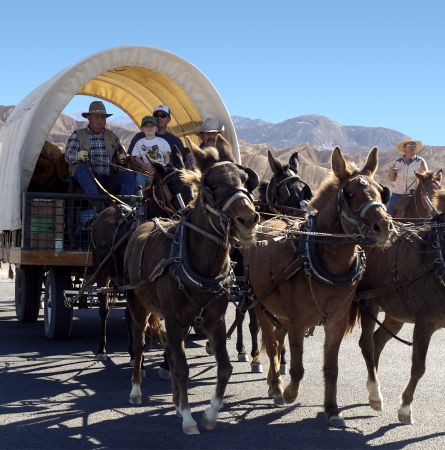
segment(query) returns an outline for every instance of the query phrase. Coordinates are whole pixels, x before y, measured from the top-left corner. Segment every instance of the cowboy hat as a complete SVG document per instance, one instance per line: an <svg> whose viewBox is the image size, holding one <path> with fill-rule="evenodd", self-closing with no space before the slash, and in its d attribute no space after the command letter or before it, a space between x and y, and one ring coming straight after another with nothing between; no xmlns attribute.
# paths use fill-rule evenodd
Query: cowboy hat
<svg viewBox="0 0 445 450"><path fill-rule="evenodd" d="M203 123L195 128L195 133L200 134L198 133L213 132L223 132L224 130L224 125L220 124L220 122L215 118L210 117L206 119L205 119Z"/></svg>
<svg viewBox="0 0 445 450"><path fill-rule="evenodd" d="M420 151L422 147L422 143L423 142L414 140L408 137L406 137L403 139L397 145L397 151L400 153L404 153L404 145L408 143L413 143L416 145L416 149L415 151L416 153Z"/></svg>
<svg viewBox="0 0 445 450"><path fill-rule="evenodd" d="M113 114L108 114L106 111L105 105L100 101L94 101L90 104L88 112L84 112L81 114L84 118L88 118L89 113L90 114L102 114L106 116L107 117L111 116Z"/></svg>

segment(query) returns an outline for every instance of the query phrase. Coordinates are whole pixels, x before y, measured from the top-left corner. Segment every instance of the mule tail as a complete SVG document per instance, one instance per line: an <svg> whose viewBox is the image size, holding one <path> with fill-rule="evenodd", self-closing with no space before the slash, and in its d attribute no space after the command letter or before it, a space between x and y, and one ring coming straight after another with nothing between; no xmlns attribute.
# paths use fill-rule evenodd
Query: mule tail
<svg viewBox="0 0 445 450"><path fill-rule="evenodd" d="M158 338L158 339L161 344L161 345L165 345L166 341L165 332L162 327L161 319L158 315L151 313L148 320L148 327L150 330L151 334Z"/></svg>
<svg viewBox="0 0 445 450"><path fill-rule="evenodd" d="M349 312L349 316L348 323L345 334L349 334L352 333L354 327L359 320L361 316L361 312L359 304L359 301L355 300L357 301L353 301L350 307Z"/></svg>

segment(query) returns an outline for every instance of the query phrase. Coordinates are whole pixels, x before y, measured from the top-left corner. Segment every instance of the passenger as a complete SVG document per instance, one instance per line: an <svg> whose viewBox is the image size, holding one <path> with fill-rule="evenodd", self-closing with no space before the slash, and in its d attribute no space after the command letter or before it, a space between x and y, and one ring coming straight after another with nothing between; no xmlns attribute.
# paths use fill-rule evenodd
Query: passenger
<svg viewBox="0 0 445 450"><path fill-rule="evenodd" d="M97 195L101 192L95 181L94 177L109 191L114 194L127 195L135 195L135 177L134 173L112 168L110 163L123 166L127 164L128 156L118 137L109 129L105 128L106 124L106 118L113 114L107 114L104 103L100 101L93 101L89 107L89 111L81 114L88 119L88 126L84 128L74 131L68 140L65 152L65 159L69 166L70 174L79 185L84 193L90 195Z"/></svg>
<svg viewBox="0 0 445 450"><path fill-rule="evenodd" d="M413 171L424 172L428 170L427 164L425 160L416 154L422 149L422 142L414 140L410 138L405 138L396 146L397 150L401 155L393 163L389 171L388 178L393 184L392 194L387 205L387 210L390 215L394 216L396 212L395 206L401 199L404 194L408 194L416 188L417 179Z"/></svg>
<svg viewBox="0 0 445 450"><path fill-rule="evenodd" d="M200 148L203 149L209 146L215 146L216 142L216 138L218 134L222 133L224 130L224 125L220 124L217 118L209 117L204 120L202 124L195 128L195 133L198 134L201 140Z"/></svg>
<svg viewBox="0 0 445 450"><path fill-rule="evenodd" d="M169 143L171 150L176 145L183 157L185 166L188 169L193 169L193 158L190 153L186 153L181 140L172 133L167 130L167 126L171 120L170 108L165 103L154 107L152 115L156 118L158 129L156 133L156 136L163 138ZM133 149L137 141L145 136L143 132L138 132L133 138L129 147L129 152L132 156Z"/></svg>
<svg viewBox="0 0 445 450"><path fill-rule="evenodd" d="M134 146L131 157L132 161L131 162L132 167L137 169L140 168L146 171L151 175L145 176L142 174L136 174L136 185L144 187L152 176L153 168L148 158L149 157L153 160L164 165L168 164L171 160L171 148L166 139L156 136L156 131L158 130L157 119L153 116L146 116L142 118L140 129L144 133L144 137L138 140Z"/></svg>

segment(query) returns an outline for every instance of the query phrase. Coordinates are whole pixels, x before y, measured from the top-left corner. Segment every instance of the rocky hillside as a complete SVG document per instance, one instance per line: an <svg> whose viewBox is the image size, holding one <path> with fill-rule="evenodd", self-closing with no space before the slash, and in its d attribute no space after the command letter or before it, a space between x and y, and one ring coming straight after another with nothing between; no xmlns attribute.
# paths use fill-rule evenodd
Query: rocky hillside
<svg viewBox="0 0 445 450"><path fill-rule="evenodd" d="M305 115L274 124L267 122L242 118L235 116L233 120L239 138L253 144L265 142L275 147L286 148L305 143L320 150L330 150L337 145L345 149L351 154L360 153L374 146L382 150L392 149L405 135L395 130L379 127L345 126L333 121L324 116L314 115Z"/></svg>
<svg viewBox="0 0 445 450"><path fill-rule="evenodd" d="M376 145L379 149L380 167L377 177L382 183L387 183L386 176L388 166L396 156L394 146L405 136L400 132L380 127L343 126L323 116L309 115L287 120L277 124L235 116L233 120L240 143L240 150L243 163L256 170L261 179L270 179L271 173L267 158L268 149L283 163L287 163L291 154L298 150L300 161L300 176L312 187L317 187L326 176L330 169L331 152L335 145L340 145L345 154L359 166L363 165L367 154L372 146ZM84 125L85 121L62 114L57 120L50 133L49 140L63 149L70 134L76 129ZM425 145L422 153L431 169L436 170L445 167L445 147L434 147ZM118 126L119 121L110 121L109 125L127 148L135 131L122 121L122 126ZM0 106L0 128L14 108L13 106Z"/></svg>

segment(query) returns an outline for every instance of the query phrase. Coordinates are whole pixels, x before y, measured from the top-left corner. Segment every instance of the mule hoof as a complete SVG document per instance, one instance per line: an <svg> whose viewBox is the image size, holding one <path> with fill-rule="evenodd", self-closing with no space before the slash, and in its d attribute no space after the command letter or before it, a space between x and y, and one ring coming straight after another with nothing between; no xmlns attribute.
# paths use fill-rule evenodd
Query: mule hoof
<svg viewBox="0 0 445 450"><path fill-rule="evenodd" d="M240 353L238 353L238 361L241 362L249 362L249 358L247 354L248 353L242 352Z"/></svg>
<svg viewBox="0 0 445 450"><path fill-rule="evenodd" d="M171 375L170 371L167 370L162 367L159 367L158 370L158 374L160 379L166 380L170 380L171 379Z"/></svg>
<svg viewBox="0 0 445 450"><path fill-rule="evenodd" d="M251 363L251 372L254 373L263 373L263 367L262 363Z"/></svg>
<svg viewBox="0 0 445 450"><path fill-rule="evenodd" d="M189 435L199 435L200 433L198 428L197 425L186 425L188 426L184 426L183 429L184 434Z"/></svg>
<svg viewBox="0 0 445 450"><path fill-rule="evenodd" d="M108 358L106 353L99 353L97 354L96 355L96 360L101 361L106 361Z"/></svg>
<svg viewBox="0 0 445 450"><path fill-rule="evenodd" d="M287 373L287 364L281 364L280 367L280 375L286 375Z"/></svg>
<svg viewBox="0 0 445 450"><path fill-rule="evenodd" d="M283 407L285 403L282 395L273 395L273 400L275 405L281 407L282 405Z"/></svg>
<svg viewBox="0 0 445 450"><path fill-rule="evenodd" d="M214 353L212 348L208 340L206 343L205 349L208 355L213 355Z"/></svg>
<svg viewBox="0 0 445 450"><path fill-rule="evenodd" d="M370 407L374 410L380 412L382 412L383 408L382 405L382 401L380 400L371 400L370 398L369 403Z"/></svg>
<svg viewBox="0 0 445 450"><path fill-rule="evenodd" d="M408 425L412 425L414 422L412 418L411 410L409 406L408 407L404 406L406 407L401 406L398 411L398 420L403 424Z"/></svg>
<svg viewBox="0 0 445 450"><path fill-rule="evenodd" d="M341 416L342 415L336 415L329 417L328 422L329 420L329 425L336 428L345 428L346 426L346 424L344 420Z"/></svg>
<svg viewBox="0 0 445 450"><path fill-rule="evenodd" d="M297 393L296 395L291 394L287 388L284 391L283 397L285 402L285 403L289 404L294 403L297 397Z"/></svg>
<svg viewBox="0 0 445 450"><path fill-rule="evenodd" d="M210 420L206 417L205 413L204 415L201 422L202 426L208 431L212 431L216 426L217 422L216 420Z"/></svg>
<svg viewBox="0 0 445 450"><path fill-rule="evenodd" d="M135 405L140 405L142 402L142 398L140 397L134 397L130 396L130 400L129 398L130 404Z"/></svg>

